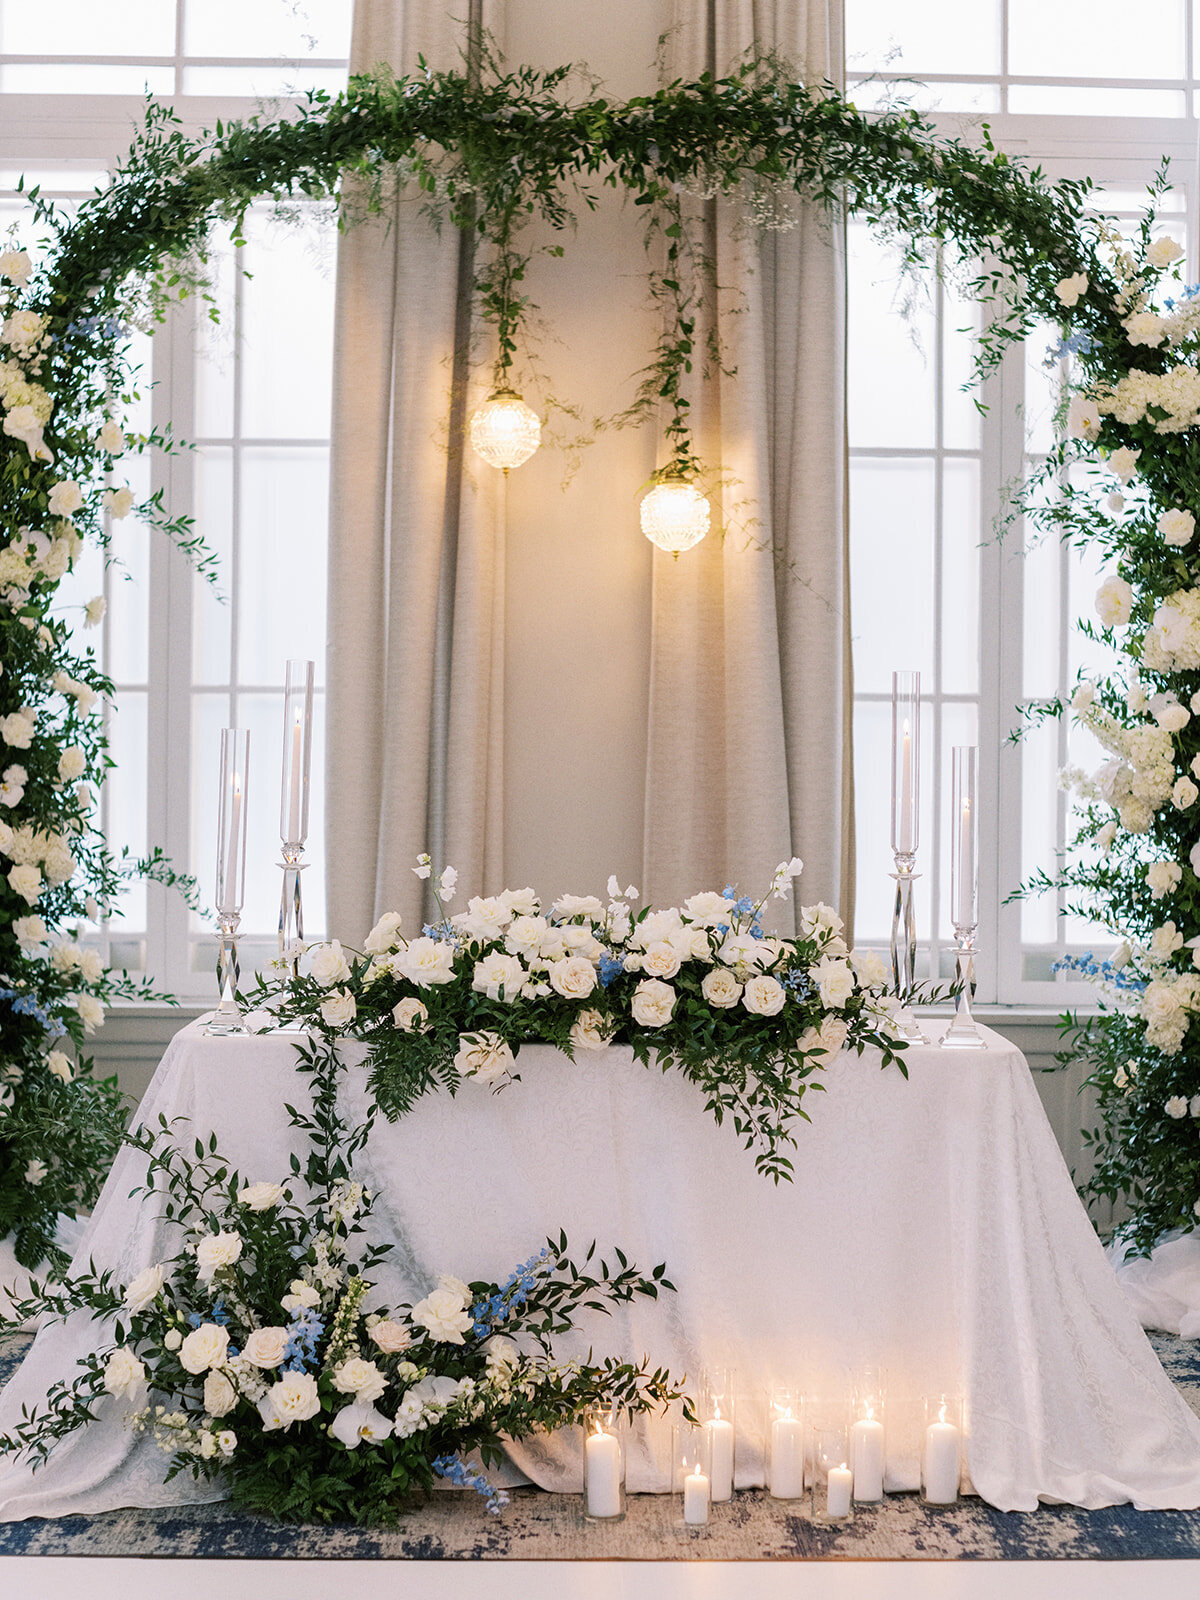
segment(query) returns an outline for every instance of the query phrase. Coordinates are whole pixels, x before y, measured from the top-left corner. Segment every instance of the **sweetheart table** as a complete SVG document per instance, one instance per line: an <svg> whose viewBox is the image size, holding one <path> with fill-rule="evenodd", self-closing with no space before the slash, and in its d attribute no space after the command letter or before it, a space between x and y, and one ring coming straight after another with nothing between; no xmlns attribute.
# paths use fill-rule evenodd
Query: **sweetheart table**
<svg viewBox="0 0 1200 1600"><path fill-rule="evenodd" d="M958 1392L965 1398L969 1476L976 1493L1001 1510L1034 1510L1040 1498L1091 1508L1129 1502L1142 1509L1200 1507L1200 1424L1165 1377L1082 1209L1021 1053L992 1032L986 1053L910 1049L907 1080L873 1053L836 1059L806 1102L813 1121L798 1128L793 1185L760 1178L730 1125L716 1127L686 1079L640 1066L624 1046L567 1058L549 1046L524 1047L516 1064L521 1078L498 1093L467 1079L456 1097L429 1095L398 1123L377 1122L357 1173L378 1194L372 1226L396 1245L377 1279L386 1297L416 1301L441 1271L469 1280L500 1278L561 1227L577 1255L595 1238L602 1254L620 1246L643 1270L663 1260L677 1291L581 1326L574 1352L649 1357L679 1374L721 1364L738 1369L738 1485L762 1483L760 1403L774 1377L823 1396L847 1392L853 1369L872 1364L888 1369L888 1487L917 1488L917 1447L910 1432L925 1393ZM294 1035L211 1038L195 1023L174 1038L139 1109L140 1121L186 1117L185 1137L214 1132L247 1182L285 1179L293 1136L282 1106L305 1101L308 1081L295 1072ZM182 1475L163 1486L164 1456L124 1426L120 1402L105 1396L96 1422L63 1443L37 1474L21 1463L0 1470L0 1519L209 1501L220 1490ZM129 1195L144 1173L144 1156L126 1149L116 1162L77 1254L127 1280L162 1256L166 1237L153 1205ZM42 1330L0 1400L0 1432L97 1342L96 1324L80 1316ZM570 1430L511 1447L512 1467L545 1489L579 1490L579 1446ZM661 1421L636 1433L628 1451L631 1492L665 1489ZM362 1046L343 1047L343 1114L360 1119L368 1105Z"/></svg>

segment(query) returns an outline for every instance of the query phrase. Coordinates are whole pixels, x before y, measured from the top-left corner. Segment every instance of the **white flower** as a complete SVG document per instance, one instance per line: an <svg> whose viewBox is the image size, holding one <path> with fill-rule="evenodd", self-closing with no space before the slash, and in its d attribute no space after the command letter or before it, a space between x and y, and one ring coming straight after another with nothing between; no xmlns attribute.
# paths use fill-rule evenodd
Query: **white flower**
<svg viewBox="0 0 1200 1600"><path fill-rule="evenodd" d="M423 854L417 857L417 863L411 870L419 879L426 880L431 876L431 857L427 854Z"/></svg>
<svg viewBox="0 0 1200 1600"><path fill-rule="evenodd" d="M1153 931L1150 939L1149 948L1152 958L1159 962L1164 962L1182 946L1184 942L1182 933L1178 930L1174 921L1168 921Z"/></svg>
<svg viewBox="0 0 1200 1600"><path fill-rule="evenodd" d="M104 618L107 608L107 601L103 595L99 595L87 602L84 608L85 612L85 628L91 628L97 626ZM91 700L95 698L91 691L87 691Z"/></svg>
<svg viewBox="0 0 1200 1600"><path fill-rule="evenodd" d="M1189 1107L1189 1102L1187 1098L1182 1096L1174 1096L1167 1100L1164 1108L1167 1116L1173 1119L1180 1119L1188 1115Z"/></svg>
<svg viewBox="0 0 1200 1600"><path fill-rule="evenodd" d="M887 989L891 976L887 963L876 951L854 951L848 956L861 987L871 989Z"/></svg>
<svg viewBox="0 0 1200 1600"><path fill-rule="evenodd" d="M719 1009L728 1009L735 1006L742 995L742 987L733 973L722 967L713 967L705 976L701 983L701 992L705 1000L712 1006Z"/></svg>
<svg viewBox="0 0 1200 1600"><path fill-rule="evenodd" d="M6 744L13 748L28 748L32 741L36 726L37 712L30 708L24 708L0 718L0 736Z"/></svg>
<svg viewBox="0 0 1200 1600"><path fill-rule="evenodd" d="M136 1314L148 1308L157 1297L161 1290L166 1277L166 1266L160 1263L146 1268L134 1277L126 1288L124 1294L125 1309L131 1314Z"/></svg>
<svg viewBox="0 0 1200 1600"><path fill-rule="evenodd" d="M591 1050L604 1048L608 1041L608 1028L604 1018L600 1012L594 1009L585 1009L579 1013L570 1030L569 1040L572 1050Z"/></svg>
<svg viewBox="0 0 1200 1600"><path fill-rule="evenodd" d="M106 1364L103 1377L104 1387L108 1393L121 1397L129 1397L136 1393L145 1379L145 1366L127 1346L120 1346L112 1352Z"/></svg>
<svg viewBox="0 0 1200 1600"><path fill-rule="evenodd" d="M1126 504L1125 496L1118 491L1113 491L1106 498L1107 507L1114 516L1119 516L1124 512Z"/></svg>
<svg viewBox="0 0 1200 1600"><path fill-rule="evenodd" d="M709 927L728 922L731 908L731 904L724 895L713 891L707 891L692 896L684 902L683 912L694 925Z"/></svg>
<svg viewBox="0 0 1200 1600"><path fill-rule="evenodd" d="M86 1034L91 1035L103 1023L105 1009L103 1003L91 994L81 993L66 996L67 1002L71 1004L80 1016Z"/></svg>
<svg viewBox="0 0 1200 1600"><path fill-rule="evenodd" d="M105 422L99 431L96 442L99 449L112 456L118 456L125 452L127 442L125 436L120 426L110 419Z"/></svg>
<svg viewBox="0 0 1200 1600"><path fill-rule="evenodd" d="M1184 252L1179 244L1168 236L1163 236L1152 241L1147 249L1145 258L1148 264L1156 268L1162 268L1181 258Z"/></svg>
<svg viewBox="0 0 1200 1600"><path fill-rule="evenodd" d="M348 989L337 989L321 1003L320 1009L323 1020L330 1028L340 1028L348 1026L356 1018L357 1006L353 995Z"/></svg>
<svg viewBox="0 0 1200 1600"><path fill-rule="evenodd" d="M495 1083L509 1072L514 1062L513 1054L508 1044L496 1032L480 1031L481 1032L460 1035L458 1050L452 1063L460 1076L471 1076L486 1084Z"/></svg>
<svg viewBox="0 0 1200 1600"><path fill-rule="evenodd" d="M582 956L569 956L552 963L547 974L548 979L555 992L567 999L584 999L593 993L597 982L596 971L591 961Z"/></svg>
<svg viewBox="0 0 1200 1600"><path fill-rule="evenodd" d="M843 1046L848 1033L848 1025L844 1020L830 1013L822 1019L818 1035L822 1047L828 1057L836 1056Z"/></svg>
<svg viewBox="0 0 1200 1600"><path fill-rule="evenodd" d="M817 984L823 1008L834 1009L842 1007L852 994L855 986L854 973L847 960L825 955L811 970L810 977Z"/></svg>
<svg viewBox="0 0 1200 1600"><path fill-rule="evenodd" d="M368 935L363 947L366 954L384 954L395 948L400 941L399 934L402 918L400 913L386 912L376 923Z"/></svg>
<svg viewBox="0 0 1200 1600"><path fill-rule="evenodd" d="M467 910L453 918L454 925L469 939L482 943L486 943L498 938L511 921L513 916L512 908L504 897L473 897L468 903Z"/></svg>
<svg viewBox="0 0 1200 1600"><path fill-rule="evenodd" d="M1096 594L1095 603L1098 616L1105 627L1125 626L1129 621L1132 607L1133 593L1131 585L1125 580L1111 575L1101 585Z"/></svg>
<svg viewBox="0 0 1200 1600"><path fill-rule="evenodd" d="M329 988L350 979L351 970L339 941L335 940L328 943L314 946L309 953L309 967L311 979L322 987Z"/></svg>
<svg viewBox="0 0 1200 1600"><path fill-rule="evenodd" d="M676 992L670 984L654 978L640 981L632 998L631 1009L634 1020L642 1027L661 1027L670 1021L677 997Z"/></svg>
<svg viewBox="0 0 1200 1600"><path fill-rule="evenodd" d="M39 898L43 884L42 873L33 865L17 865L8 873L8 881L14 892L26 900L32 906Z"/></svg>
<svg viewBox="0 0 1200 1600"><path fill-rule="evenodd" d="M642 970L651 978L670 979L677 974L682 963L678 948L674 944L664 941L657 941L646 948L642 963Z"/></svg>
<svg viewBox="0 0 1200 1600"><path fill-rule="evenodd" d="M1095 401L1077 394L1072 397L1068 410L1067 427L1069 435L1073 438L1089 441L1094 441L1098 438L1101 426L1100 412Z"/></svg>
<svg viewBox="0 0 1200 1600"><path fill-rule="evenodd" d="M1179 703L1173 696L1156 696L1152 699L1150 708L1159 727L1170 733L1180 731L1190 720L1191 714L1188 708ZM1156 765L1151 762L1143 765ZM1164 756L1170 759L1165 751Z"/></svg>
<svg viewBox="0 0 1200 1600"><path fill-rule="evenodd" d="M1089 283L1086 274L1081 272L1065 278L1061 280L1056 284L1054 292L1062 305L1067 308L1075 306L1082 295L1086 293Z"/></svg>
<svg viewBox="0 0 1200 1600"><path fill-rule="evenodd" d="M505 1335L493 1334L482 1345L489 1373L506 1370L510 1371L519 1365L521 1358L521 1351L516 1341Z"/></svg>
<svg viewBox="0 0 1200 1600"><path fill-rule="evenodd" d="M1173 787L1171 796L1172 802L1176 809L1183 810L1190 808L1200 794L1200 790L1194 782L1185 776L1180 776Z"/></svg>
<svg viewBox="0 0 1200 1600"><path fill-rule="evenodd" d="M164 1348L171 1352L177 1351L182 1343L183 1335L177 1327L171 1327L166 1332L163 1339Z"/></svg>
<svg viewBox="0 0 1200 1600"><path fill-rule="evenodd" d="M501 951L494 951L475 965L472 981L472 990L486 994L491 1000L501 1000L510 1004L519 998L520 989L526 978L526 971L519 959Z"/></svg>
<svg viewBox="0 0 1200 1600"><path fill-rule="evenodd" d="M786 992L781 984L775 979L767 975L758 974L753 976L747 981L742 999L742 1003L746 1010L754 1014L766 1016L773 1016L783 1009L786 998Z"/></svg>
<svg viewBox="0 0 1200 1600"><path fill-rule="evenodd" d="M49 1168L47 1164L39 1159L35 1158L29 1161L24 1173L24 1181L32 1186L37 1186L41 1184L49 1173Z"/></svg>
<svg viewBox="0 0 1200 1600"><path fill-rule="evenodd" d="M821 902L814 905L802 907L799 926L801 937L807 940L811 940L821 945L829 945L839 939L844 927L843 921L833 908Z"/></svg>
<svg viewBox="0 0 1200 1600"><path fill-rule="evenodd" d="M281 1299L281 1306L284 1311L294 1312L300 1309L311 1309L320 1304L320 1296L317 1290L302 1280L291 1281L290 1293Z"/></svg>
<svg viewBox="0 0 1200 1600"><path fill-rule="evenodd" d="M1128 484L1135 473L1137 462L1142 452L1124 447L1112 451L1107 460L1108 469L1124 484Z"/></svg>
<svg viewBox="0 0 1200 1600"><path fill-rule="evenodd" d="M402 1031L423 1031L428 1019L428 1010L421 1001L413 997L409 997L400 1001L393 1009L392 1015L395 1026Z"/></svg>
<svg viewBox="0 0 1200 1600"><path fill-rule="evenodd" d="M223 1417L236 1407L238 1399L237 1391L227 1375L221 1370L209 1370L206 1376L203 1391L203 1401L207 1414L215 1419Z"/></svg>
<svg viewBox="0 0 1200 1600"><path fill-rule="evenodd" d="M458 875L456 869L448 866L443 871L439 880L439 895L443 901L448 902L454 897Z"/></svg>
<svg viewBox="0 0 1200 1600"><path fill-rule="evenodd" d="M1176 862L1152 862L1146 869L1145 880L1151 891L1152 899L1159 900L1179 886L1182 876L1182 869Z"/></svg>
<svg viewBox="0 0 1200 1600"><path fill-rule="evenodd" d="M46 941L49 936L47 927L42 917L35 915L15 919L12 925L13 932L24 952L28 953Z"/></svg>
<svg viewBox="0 0 1200 1600"><path fill-rule="evenodd" d="M102 499L103 507L115 521L126 518L133 507L135 498L132 490L127 486L105 489Z"/></svg>
<svg viewBox="0 0 1200 1600"><path fill-rule="evenodd" d="M537 915L518 915L508 926L504 935L505 948L515 954L522 956L527 960L538 955L549 930L549 925L545 918Z"/></svg>
<svg viewBox="0 0 1200 1600"><path fill-rule="evenodd" d="M395 961L396 972L419 986L439 985L454 981L454 949L450 944L424 937L411 940Z"/></svg>
<svg viewBox="0 0 1200 1600"><path fill-rule="evenodd" d="M61 1050L51 1050L46 1057L46 1066L50 1074L66 1084L74 1079L74 1070L69 1057Z"/></svg>
<svg viewBox="0 0 1200 1600"><path fill-rule="evenodd" d="M1134 314L1124 321L1124 326L1128 341L1132 346L1144 346L1155 348L1161 345L1166 335L1166 326L1162 318L1153 312L1145 311Z"/></svg>
<svg viewBox="0 0 1200 1600"><path fill-rule="evenodd" d="M1094 702L1096 691L1095 684L1084 679L1077 686L1072 696L1071 703L1072 709L1078 712L1086 711Z"/></svg>
<svg viewBox="0 0 1200 1600"><path fill-rule="evenodd" d="M260 1212L276 1207L284 1197L285 1191L281 1184L263 1181L242 1187L237 1195L239 1202L255 1212Z"/></svg>
<svg viewBox="0 0 1200 1600"><path fill-rule="evenodd" d="M310 1373L291 1372L286 1374L268 1390L259 1403L260 1413L276 1427L289 1428L293 1423L310 1420L318 1414L321 1408L317 1382Z"/></svg>
<svg viewBox="0 0 1200 1600"><path fill-rule="evenodd" d="M54 484L49 494L49 512L55 516L69 516L83 505L83 495L79 484L73 480L63 480Z"/></svg>
<svg viewBox="0 0 1200 1600"><path fill-rule="evenodd" d="M472 1314L464 1307L460 1296L450 1290L437 1288L411 1309L410 1318L412 1322L426 1329L435 1341L460 1345L464 1343L464 1336L473 1326Z"/></svg>
<svg viewBox="0 0 1200 1600"><path fill-rule="evenodd" d="M184 1338L178 1354L180 1363L187 1372L197 1375L212 1368L224 1365L229 1339L229 1333L227 1328L214 1323L203 1323Z"/></svg>
<svg viewBox="0 0 1200 1600"><path fill-rule="evenodd" d="M600 920L604 914L604 908L601 901L595 896L582 896L564 895L555 900L552 906L553 915L564 921L582 917L590 921Z"/></svg>
<svg viewBox="0 0 1200 1600"><path fill-rule="evenodd" d="M410 1329L404 1324L388 1318L374 1324L369 1331L370 1338L384 1354L399 1354L409 1347L412 1341Z"/></svg>
<svg viewBox="0 0 1200 1600"><path fill-rule="evenodd" d="M1184 547L1191 541L1195 530L1195 519L1192 512L1185 509L1174 508L1164 512L1158 517L1156 525L1158 531L1163 537L1166 544L1177 547Z"/></svg>
<svg viewBox="0 0 1200 1600"><path fill-rule="evenodd" d="M259 1369L266 1369L279 1366L285 1358L289 1337L287 1329L279 1326L256 1328L247 1337L242 1353L243 1359Z"/></svg>
<svg viewBox="0 0 1200 1600"><path fill-rule="evenodd" d="M32 272L32 262L27 252L23 250L8 249L0 253L0 274L19 287L23 287Z"/></svg>
<svg viewBox="0 0 1200 1600"><path fill-rule="evenodd" d="M390 1437L393 1431L393 1423L372 1405L363 1403L355 1403L340 1409L330 1426L330 1434L348 1449L355 1449L361 1442L378 1443Z"/></svg>
<svg viewBox="0 0 1200 1600"><path fill-rule="evenodd" d="M58 772L61 779L68 781L72 781L81 777L86 769L86 757L84 751L78 746L68 746L61 753L58 763Z"/></svg>
<svg viewBox="0 0 1200 1600"><path fill-rule="evenodd" d="M243 1240L235 1231L223 1230L213 1234L207 1234L195 1244L199 1281L209 1283L217 1272L235 1264L240 1259L243 1249Z"/></svg>
<svg viewBox="0 0 1200 1600"><path fill-rule="evenodd" d="M387 1388L387 1378L375 1363L356 1356L347 1360L333 1372L333 1384L341 1393L353 1393L361 1403L368 1404L382 1398Z"/></svg>

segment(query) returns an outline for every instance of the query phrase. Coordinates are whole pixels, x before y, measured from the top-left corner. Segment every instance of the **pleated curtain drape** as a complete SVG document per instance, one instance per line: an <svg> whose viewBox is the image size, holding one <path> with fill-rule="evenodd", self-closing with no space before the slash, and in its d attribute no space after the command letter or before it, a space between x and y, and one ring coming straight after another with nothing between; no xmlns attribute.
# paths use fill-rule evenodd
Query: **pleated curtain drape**
<svg viewBox="0 0 1200 1600"><path fill-rule="evenodd" d="M798 853L807 861L800 898L850 905L853 881L845 503L844 279L840 227L823 212L801 206L789 232L746 229L732 203L696 201L719 285L704 314L717 320L732 377L716 376L692 394L700 452L720 476L724 538L710 538L676 562L656 552L646 571L650 671L648 728L643 702L631 710L630 749L646 749L643 839L630 839L624 861L642 864L645 896L664 905L705 886L762 885L777 861ZM401 196L382 218L348 228L339 245L329 585L327 817L329 931L357 942L380 910L400 910L411 928L426 908L410 864L420 849L455 865L467 893L494 892L504 884L504 654L530 648L523 638L505 638L504 482L463 450L463 423L486 390L486 360L470 350L471 239L432 230L413 196ZM775 49L816 82L841 76L841 11L821 0L659 0L670 77L727 70L747 48ZM422 0L357 0L351 68L414 71L418 52L436 67L460 65L471 19L504 43L504 23L526 0L482 0L446 9ZM587 860L576 882L536 885L546 894L588 887L601 868ZM560 823L587 857L587 817L563 815ZM554 7L545 7L544 65L555 65ZM635 371L646 353L631 346L624 366ZM628 518L626 485L612 513Z"/></svg>

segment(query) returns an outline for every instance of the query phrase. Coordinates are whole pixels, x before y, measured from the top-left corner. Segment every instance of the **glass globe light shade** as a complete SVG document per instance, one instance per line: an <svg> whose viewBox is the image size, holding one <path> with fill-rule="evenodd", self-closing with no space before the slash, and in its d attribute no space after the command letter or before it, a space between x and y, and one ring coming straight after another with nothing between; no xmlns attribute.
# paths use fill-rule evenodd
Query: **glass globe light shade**
<svg viewBox="0 0 1200 1600"><path fill-rule="evenodd" d="M488 464L507 472L528 460L540 446L541 418L512 390L500 389L493 392L471 417L469 429L470 442L477 454Z"/></svg>
<svg viewBox="0 0 1200 1600"><path fill-rule="evenodd" d="M641 502L640 512L641 528L646 537L659 548L676 555L693 547L704 538L710 527L710 509L708 501L692 483L679 479L661 482L647 492Z"/></svg>

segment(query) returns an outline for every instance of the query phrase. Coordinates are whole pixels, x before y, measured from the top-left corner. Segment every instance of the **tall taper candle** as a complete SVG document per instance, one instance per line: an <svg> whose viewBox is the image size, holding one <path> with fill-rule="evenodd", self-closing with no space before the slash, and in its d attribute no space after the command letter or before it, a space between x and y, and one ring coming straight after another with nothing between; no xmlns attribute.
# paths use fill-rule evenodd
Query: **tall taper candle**
<svg viewBox="0 0 1200 1600"><path fill-rule="evenodd" d="M249 731L228 727L221 734L221 781L218 812L218 856L216 893L218 914L226 916L239 914L243 903L245 861Z"/></svg>
<svg viewBox="0 0 1200 1600"><path fill-rule="evenodd" d="M308 834L314 676L314 663L310 660L292 659L287 662L284 702L284 737L280 824L280 836L283 844L302 845Z"/></svg>
<svg viewBox="0 0 1200 1600"><path fill-rule="evenodd" d="M954 746L952 753L952 805L951 904L952 922L956 928L974 928L978 920L976 905L977 845L977 769L978 747Z"/></svg>
<svg viewBox="0 0 1200 1600"><path fill-rule="evenodd" d="M913 671L895 671L892 676L892 846L894 853L908 855L915 853L919 840L920 699L920 673Z"/></svg>

